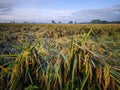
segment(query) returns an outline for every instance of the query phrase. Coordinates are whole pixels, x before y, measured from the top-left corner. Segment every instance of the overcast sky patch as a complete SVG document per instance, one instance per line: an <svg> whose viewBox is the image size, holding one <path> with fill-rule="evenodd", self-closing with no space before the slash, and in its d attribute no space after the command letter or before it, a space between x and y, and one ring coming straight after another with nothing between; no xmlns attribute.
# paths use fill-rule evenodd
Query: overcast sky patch
<svg viewBox="0 0 120 90"><path fill-rule="evenodd" d="M63 22L67 22L73 20L71 21L84 22L88 22L94 19L97 19L111 21L116 21L120 20L120 5L114 5L109 7L101 8L96 8L84 9L80 9L76 8L76 10L70 9L60 9L50 8L50 9L38 7L33 7L31 3L29 7L25 6L25 5L29 4L28 1L29 0L20 0L22 1L14 0L3 0L5 1L0 1L0 22L8 22L12 21L21 22L27 21L28 22L51 22L51 20L59 21ZM23 3L27 2L28 3L24 5ZM41 0L41 2L46 2L42 0ZM31 1L29 2L33 3L33 1ZM50 1L48 0L47 0L45 1ZM57 2L57 0L56 0L56 4ZM70 7L75 7L73 6L72 6ZM35 1L34 4L35 6ZM40 4L40 1L39 2Z"/></svg>

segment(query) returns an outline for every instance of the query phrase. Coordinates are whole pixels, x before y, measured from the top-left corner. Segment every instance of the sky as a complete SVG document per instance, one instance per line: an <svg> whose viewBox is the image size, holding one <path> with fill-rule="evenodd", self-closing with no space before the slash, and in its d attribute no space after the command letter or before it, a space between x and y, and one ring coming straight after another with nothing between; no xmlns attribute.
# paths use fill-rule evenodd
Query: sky
<svg viewBox="0 0 120 90"><path fill-rule="evenodd" d="M28 22L47 23L51 22L51 20L53 20L57 22L60 21L64 23L66 23L70 21L84 22L88 22L94 19L97 19L111 21L116 21L120 20L120 0L0 0L0 22L8 22L12 21L19 22L24 22L24 21Z"/></svg>

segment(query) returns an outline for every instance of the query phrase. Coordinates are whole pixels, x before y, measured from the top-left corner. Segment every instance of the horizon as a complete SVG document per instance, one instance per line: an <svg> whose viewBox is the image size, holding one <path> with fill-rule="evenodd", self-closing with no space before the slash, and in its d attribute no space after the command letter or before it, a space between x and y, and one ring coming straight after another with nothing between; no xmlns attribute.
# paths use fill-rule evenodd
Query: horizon
<svg viewBox="0 0 120 90"><path fill-rule="evenodd" d="M60 0L62 1L56 0L51 0L53 1L47 0L35 0L37 1L29 0L25 0L17 1L19 0L14 0L8 1L10 0L3 0L5 1L0 1L0 22L9 22L13 21L18 22L24 22L46 23L50 23L52 19L53 20L57 22L61 21L62 23L66 23L70 21L83 22L89 22L92 20L97 19L109 21L120 21L120 0L98 0L91 0L90 2L87 0L73 0L75 1L69 0Z"/></svg>

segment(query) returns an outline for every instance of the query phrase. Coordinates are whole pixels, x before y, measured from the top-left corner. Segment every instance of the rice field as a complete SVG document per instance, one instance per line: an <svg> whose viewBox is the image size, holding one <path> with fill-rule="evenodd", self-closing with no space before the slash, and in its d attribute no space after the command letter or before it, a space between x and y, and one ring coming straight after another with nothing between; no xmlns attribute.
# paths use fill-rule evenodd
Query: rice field
<svg viewBox="0 0 120 90"><path fill-rule="evenodd" d="M0 90L120 90L120 24L0 24Z"/></svg>

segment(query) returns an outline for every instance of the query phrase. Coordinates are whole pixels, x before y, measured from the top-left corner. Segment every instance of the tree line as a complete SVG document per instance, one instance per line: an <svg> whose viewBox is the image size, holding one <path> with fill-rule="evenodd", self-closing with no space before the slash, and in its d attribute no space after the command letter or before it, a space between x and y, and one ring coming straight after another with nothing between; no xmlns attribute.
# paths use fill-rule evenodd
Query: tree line
<svg viewBox="0 0 120 90"><path fill-rule="evenodd" d="M68 24L120 24L120 23L119 19L118 21L109 21L103 20L95 19L89 22L80 22L82 23L75 21L68 21ZM51 23L54 24L65 24L60 21L56 22L55 20L51 20ZM24 21L23 23L26 24L31 22L28 22ZM13 24L17 22L13 21L9 22L12 23L13 23ZM34 23L36 22L32 22L30 23Z"/></svg>
<svg viewBox="0 0 120 90"><path fill-rule="evenodd" d="M109 21L96 19L94 20L93 20L90 22L83 22L79 23L75 21L69 21L68 24L120 24L120 21ZM53 20L51 22L54 24L61 24L63 22L59 21L58 23Z"/></svg>

